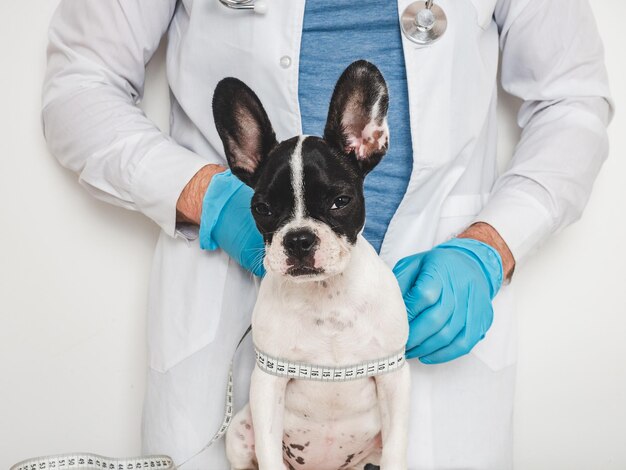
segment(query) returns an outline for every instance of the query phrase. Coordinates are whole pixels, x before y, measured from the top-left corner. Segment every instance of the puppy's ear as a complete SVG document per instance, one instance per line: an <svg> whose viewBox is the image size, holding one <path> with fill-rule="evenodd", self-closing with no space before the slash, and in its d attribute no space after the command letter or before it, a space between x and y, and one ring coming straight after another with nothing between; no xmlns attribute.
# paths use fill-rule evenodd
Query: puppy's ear
<svg viewBox="0 0 626 470"><path fill-rule="evenodd" d="M382 74L376 66L364 60L360 60L353 63L342 73L335 87L332 97L324 133L324 138L326 142L340 152L356 160L364 175L373 169L380 161L387 151L389 139L389 131L387 123L387 116L389 101L388 89Z"/></svg>
<svg viewBox="0 0 626 470"><path fill-rule="evenodd" d="M212 104L214 119L218 133L223 143L226 157L232 172L241 180L249 186L254 187L258 175L257 171L263 160L277 144L275 133L266 112L256 94L244 82L232 77L222 79L217 85L213 97Z"/></svg>

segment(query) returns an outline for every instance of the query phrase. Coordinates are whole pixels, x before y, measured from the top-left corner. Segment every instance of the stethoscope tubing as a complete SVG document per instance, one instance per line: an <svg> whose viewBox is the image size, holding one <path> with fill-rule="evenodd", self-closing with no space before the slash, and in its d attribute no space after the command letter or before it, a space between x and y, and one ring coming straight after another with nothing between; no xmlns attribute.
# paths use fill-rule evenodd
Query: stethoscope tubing
<svg viewBox="0 0 626 470"><path fill-rule="evenodd" d="M408 5L403 12L400 19L401 29L406 38L412 42L421 46L428 46L434 43L443 36L447 28L447 18L443 9L432 0L419 0ZM265 0L218 0L222 5L233 10L251 10L255 13L260 14L265 14L268 8Z"/></svg>

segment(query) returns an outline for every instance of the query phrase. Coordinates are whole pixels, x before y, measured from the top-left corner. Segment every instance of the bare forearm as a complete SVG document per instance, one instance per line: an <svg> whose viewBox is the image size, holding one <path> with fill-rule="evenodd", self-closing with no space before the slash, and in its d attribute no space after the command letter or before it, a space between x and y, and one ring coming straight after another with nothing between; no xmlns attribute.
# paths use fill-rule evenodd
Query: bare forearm
<svg viewBox="0 0 626 470"><path fill-rule="evenodd" d="M207 164L198 171L184 188L179 197L176 208L178 222L187 222L199 225L202 211L202 203L207 189L212 177L216 174L225 171L225 167L214 164Z"/></svg>
<svg viewBox="0 0 626 470"><path fill-rule="evenodd" d="M473 224L460 234L459 233L458 238L471 238L480 241L489 245L496 249L501 256L503 267L504 280L510 280L515 267L515 261L509 247L496 230L489 224L482 222L478 222Z"/></svg>

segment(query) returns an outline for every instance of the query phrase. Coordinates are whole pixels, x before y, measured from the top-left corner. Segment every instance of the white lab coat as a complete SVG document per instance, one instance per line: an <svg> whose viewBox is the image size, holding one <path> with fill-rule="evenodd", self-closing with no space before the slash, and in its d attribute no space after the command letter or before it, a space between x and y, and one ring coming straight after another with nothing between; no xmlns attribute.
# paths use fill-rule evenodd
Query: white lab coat
<svg viewBox="0 0 626 470"><path fill-rule="evenodd" d="M144 410L144 451L170 454L179 463L203 446L221 422L227 368L237 340L247 326L257 287L252 278L221 252L201 251L193 227L176 225L176 200L185 185L205 163L225 163L223 149L212 120L211 99L216 83L226 75L241 78L260 96L280 140L301 133L297 91L299 47L305 0L268 0L269 11L263 16L227 9L216 0L63 0L52 21L43 99L43 119L49 148L62 164L78 173L80 183L95 197L145 214L162 227L155 253L149 292L149 381ZM400 258L429 248L476 221L486 221L500 232L519 264L549 235L578 219L608 150L606 128L612 113L601 42L587 0L437 0L448 16L448 29L441 41L422 49L403 38L408 86L414 163L408 188L383 241L381 256L391 267ZM469 355L445 365L428 366L412 361L413 382L410 469L478 468L503 470L511 467L511 417L516 355L513 284L503 287L494 302L494 323L486 337ZM135 107L142 95L145 67L164 33L168 33L167 70L171 91L171 137L164 134ZM502 52L501 78L504 89L524 100L518 121L524 132L508 170L498 176L496 165L496 103L499 48ZM236 402L238 407L245 401L252 358L249 342L238 356ZM227 469L221 443L192 461L186 468ZM400 13L411 0L398 0Z"/></svg>

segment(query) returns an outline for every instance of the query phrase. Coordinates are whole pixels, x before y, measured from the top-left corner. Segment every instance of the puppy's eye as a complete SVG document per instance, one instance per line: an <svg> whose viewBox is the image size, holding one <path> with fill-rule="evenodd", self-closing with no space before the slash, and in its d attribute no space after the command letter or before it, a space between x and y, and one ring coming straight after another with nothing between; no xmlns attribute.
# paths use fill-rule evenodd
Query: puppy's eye
<svg viewBox="0 0 626 470"><path fill-rule="evenodd" d="M339 196L333 201L333 205L331 206L331 210L337 210L342 208L346 206L350 203L351 199L350 197L346 196Z"/></svg>
<svg viewBox="0 0 626 470"><path fill-rule="evenodd" d="M256 203L258 204L254 204L253 208L256 213L262 216L268 216L272 215L272 213L269 205L265 203Z"/></svg>

